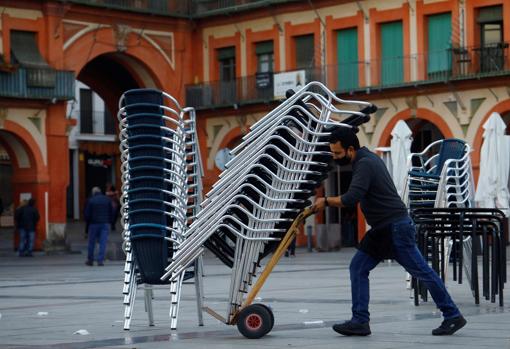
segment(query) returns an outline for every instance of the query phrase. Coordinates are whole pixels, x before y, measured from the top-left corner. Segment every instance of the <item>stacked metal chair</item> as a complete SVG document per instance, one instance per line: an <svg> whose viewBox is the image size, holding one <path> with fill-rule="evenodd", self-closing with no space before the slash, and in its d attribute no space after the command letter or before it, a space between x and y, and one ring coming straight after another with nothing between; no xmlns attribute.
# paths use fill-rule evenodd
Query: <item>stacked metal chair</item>
<svg viewBox="0 0 510 349"><path fill-rule="evenodd" d="M188 224L197 214L200 206L201 180L201 165L196 135L194 110L190 108L182 108L173 97L160 91L151 89L138 89L125 92L120 99L118 116L120 128L120 136L122 184L121 208L126 257L123 295L124 293L125 315L124 329L129 329L132 316L137 287L140 283L145 285L145 308L149 317L149 325L153 325L152 304L152 285L168 284L160 278L165 273L165 268L184 240ZM170 307L171 329L176 328L181 286L186 271L182 271L170 281L171 302ZM194 273L197 289L197 301L199 308L199 321L201 325L201 272L195 268Z"/></svg>
<svg viewBox="0 0 510 349"><path fill-rule="evenodd" d="M410 169L407 180L406 189L404 196L407 200L407 205L411 209L426 207L471 207L474 195L474 188L469 145L462 140L456 139L446 139L434 142L427 146L423 152L410 155L408 160ZM438 152L433 152L438 148Z"/></svg>
<svg viewBox="0 0 510 349"><path fill-rule="evenodd" d="M436 141L427 146L421 153L410 154L408 161L409 170L404 193L404 199L413 216L413 211L420 208L463 207L472 207L474 195L474 187L469 145L465 141L458 139L446 139ZM445 240L431 237L428 241L428 249L423 251L429 257L438 242L446 244L441 248L446 251L451 251L453 241L449 238ZM417 281L412 279L408 273L407 286L409 290ZM442 254L437 256L441 258Z"/></svg>
<svg viewBox="0 0 510 349"><path fill-rule="evenodd" d="M483 295L494 303L497 293L500 297L500 306L503 302L503 285L506 280L506 256L503 230L506 225L503 214L498 210L473 209L474 187L469 145L460 139L447 139L432 143L422 153L410 155L406 195L413 219L417 226L418 245L425 258L442 278L443 282L447 282L448 265L452 263L454 281L462 282L463 268L477 305L479 301L478 280L478 254L483 253ZM423 300L427 300L427 289L416 280L412 280L415 302L418 306L420 295ZM438 153L433 152L439 147ZM492 280L490 286L488 279Z"/></svg>
<svg viewBox="0 0 510 349"><path fill-rule="evenodd" d="M338 126L353 127L367 121L376 108L368 103L359 101L346 101L338 98L321 83L311 82L296 93L290 92L284 102L252 126L240 145L232 150L233 157L203 203L203 208L186 233L185 239L161 278L173 280L207 248L232 270L226 318L209 309L209 313L228 324L234 324L243 300L257 274L262 258L274 250L301 210L312 203L308 200L330 171L329 127ZM333 103L351 107L365 108L359 112L338 109ZM338 122L343 117L343 123Z"/></svg>
<svg viewBox="0 0 510 349"><path fill-rule="evenodd" d="M507 219L499 209L473 208L423 208L413 211L413 218L417 226L418 246L425 257L443 280L447 280L447 269L448 261L452 262L453 280L463 284L463 270L477 305L480 301L479 276L482 280L482 297L494 303L499 295L499 305L503 307L503 288L507 279L506 262L506 238L508 226ZM414 289L415 304L419 304L419 294L426 302L427 293L425 288L416 283ZM428 253L430 239L440 242L433 245L432 252ZM447 239L453 242L451 256L446 243ZM479 261L478 255L482 255ZM478 266L481 261L481 268Z"/></svg>

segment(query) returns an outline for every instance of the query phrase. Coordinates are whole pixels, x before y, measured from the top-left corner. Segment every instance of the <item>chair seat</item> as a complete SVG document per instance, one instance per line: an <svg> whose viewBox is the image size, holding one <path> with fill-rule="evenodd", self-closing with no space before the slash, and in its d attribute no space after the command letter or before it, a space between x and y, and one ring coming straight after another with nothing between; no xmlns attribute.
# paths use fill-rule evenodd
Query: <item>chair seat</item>
<svg viewBox="0 0 510 349"><path fill-rule="evenodd" d="M436 198L437 194L438 193L432 192L428 192L426 193L409 193L409 199L414 200L424 200L429 199L433 200Z"/></svg>
<svg viewBox="0 0 510 349"><path fill-rule="evenodd" d="M435 179L439 180L440 178L440 176L438 175L426 172L416 171L409 171L409 175L412 177L426 178L429 179Z"/></svg>

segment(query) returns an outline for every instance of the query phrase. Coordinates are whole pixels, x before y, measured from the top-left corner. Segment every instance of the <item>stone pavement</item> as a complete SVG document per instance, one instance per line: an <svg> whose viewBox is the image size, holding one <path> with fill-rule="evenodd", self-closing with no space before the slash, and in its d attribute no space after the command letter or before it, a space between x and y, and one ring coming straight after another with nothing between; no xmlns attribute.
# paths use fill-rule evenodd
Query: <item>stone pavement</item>
<svg viewBox="0 0 510 349"><path fill-rule="evenodd" d="M501 307L484 299L476 306L467 285L448 281L448 288L468 321L467 326L452 337L434 337L429 332L441 322L440 314L431 301L415 307L405 286L403 269L396 263L383 263L371 274L371 336L362 338L340 336L331 330L332 323L350 318L350 294L348 267L354 248L328 253L310 253L298 248L297 258L283 258L264 286L257 301L271 306L275 316L275 327L267 336L256 340L244 339L235 327L227 326L204 313L205 326L198 327L193 284L184 285L178 331L170 331L168 314L169 298L167 286L155 286L155 327L148 327L143 302L143 291L139 290L131 330L123 331L122 278L123 261L107 261L104 267L88 267L84 265L85 255L77 254L46 256L38 252L34 258L17 258L13 253L3 253L0 258L0 348L64 348L75 349L98 348L188 348L318 348L432 348L510 348L510 290L505 293L505 306ZM205 293L207 305L224 315L231 271L210 255L205 256ZM87 330L87 335L74 334L80 330Z"/></svg>

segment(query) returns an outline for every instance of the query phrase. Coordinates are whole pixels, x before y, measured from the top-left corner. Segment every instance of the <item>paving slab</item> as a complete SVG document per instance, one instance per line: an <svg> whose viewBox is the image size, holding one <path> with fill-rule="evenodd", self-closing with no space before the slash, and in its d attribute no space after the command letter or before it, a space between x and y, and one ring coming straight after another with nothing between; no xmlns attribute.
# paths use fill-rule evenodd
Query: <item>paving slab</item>
<svg viewBox="0 0 510 349"><path fill-rule="evenodd" d="M451 294L468 321L467 327L450 337L434 337L429 332L440 324L442 316L431 301L415 306L410 291L405 288L405 273L397 263L382 262L371 274L371 323L372 335L364 338L340 336L330 329L333 324L350 318L350 288L348 267L350 259L355 252L354 248L345 248L337 252L319 253L298 249L296 258L283 258L262 289L257 302L269 305L273 310L275 317L275 327L266 337L255 340L244 339L235 328L204 314L205 326L198 326L194 288L193 284L184 284L178 331L170 331L168 286L155 286L154 310L155 326L148 326L143 301L143 290L139 288L130 331L123 331L123 312L122 295L123 261L107 261L105 267L85 266L85 254L77 254L48 256L38 252L34 258L18 258L11 252L4 252L0 257L0 348L61 348L78 349L101 348L151 349L166 348L318 348L433 348L510 348L510 298L508 290L504 296L505 306L482 299L480 305L476 305L467 285L448 280L447 286ZM231 272L211 255L205 254L205 303L224 316ZM87 335L74 334L80 330L87 330Z"/></svg>

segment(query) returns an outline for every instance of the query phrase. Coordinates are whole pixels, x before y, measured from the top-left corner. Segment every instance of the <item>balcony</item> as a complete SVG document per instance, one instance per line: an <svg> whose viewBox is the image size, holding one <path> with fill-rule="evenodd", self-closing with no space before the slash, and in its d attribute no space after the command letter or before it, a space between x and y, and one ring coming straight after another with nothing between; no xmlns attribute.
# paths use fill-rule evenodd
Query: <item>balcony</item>
<svg viewBox="0 0 510 349"><path fill-rule="evenodd" d="M191 17L202 17L225 14L227 13L231 14L237 12L246 11L261 7L266 7L271 5L275 5L299 1L297 0L191 0Z"/></svg>
<svg viewBox="0 0 510 349"><path fill-rule="evenodd" d="M192 18L196 18L251 10L256 8L296 1L298 0L187 0L189 1L181 0L60 0L58 1L111 9L168 16Z"/></svg>
<svg viewBox="0 0 510 349"><path fill-rule="evenodd" d="M110 9L150 14L170 16L181 17L189 17L190 13L190 1L174 0L60 0L60 2L73 3L82 5L98 7Z"/></svg>
<svg viewBox="0 0 510 349"><path fill-rule="evenodd" d="M499 43L480 47L469 47L455 48L438 52L429 52L425 54L391 58L383 60L379 59L314 68L305 70L305 83L314 80L323 82L331 89L338 93L364 93L368 91L386 90L396 88L420 86L433 84L510 75L510 64L508 55L509 43ZM268 103L275 100L273 84L274 73L266 73L266 76L248 76L225 82L216 81L186 86L186 104L197 109L206 109L256 103ZM411 79L411 71L415 78Z"/></svg>
<svg viewBox="0 0 510 349"><path fill-rule="evenodd" d="M62 71L50 69L16 68L12 72L0 70L0 97L19 98L23 99L58 100L69 100L74 98L74 87L75 79L74 72L70 71Z"/></svg>

